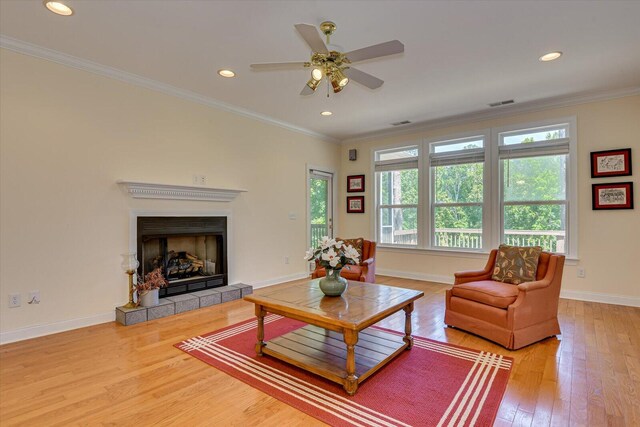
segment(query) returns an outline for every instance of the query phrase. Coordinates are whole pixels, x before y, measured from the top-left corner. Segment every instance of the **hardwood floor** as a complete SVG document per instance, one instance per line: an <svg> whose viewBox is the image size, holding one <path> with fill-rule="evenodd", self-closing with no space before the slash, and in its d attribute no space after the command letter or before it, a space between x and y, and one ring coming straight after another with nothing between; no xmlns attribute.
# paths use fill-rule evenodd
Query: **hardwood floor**
<svg viewBox="0 0 640 427"><path fill-rule="evenodd" d="M0 426L96 425L201 425L320 426L324 424L174 348L174 343L254 316L252 304L241 300L128 327L109 323L6 345L0 347ZM416 335L507 355L516 360L496 422L498 426L515 425L640 426L640 308L567 300L561 300L559 314L563 334L517 351L510 351L478 337L444 326L444 293L448 286L420 281L379 276L377 283L423 290L426 296L416 301L412 328ZM403 330L404 314L397 313L380 324L398 330ZM298 282L289 282L278 287L295 286Z"/></svg>

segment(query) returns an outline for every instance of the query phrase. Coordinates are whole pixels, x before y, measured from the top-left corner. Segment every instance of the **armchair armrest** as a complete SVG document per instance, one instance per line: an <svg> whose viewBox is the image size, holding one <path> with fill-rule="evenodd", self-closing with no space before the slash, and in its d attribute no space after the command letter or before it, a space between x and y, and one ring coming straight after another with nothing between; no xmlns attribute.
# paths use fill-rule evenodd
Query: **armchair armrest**
<svg viewBox="0 0 640 427"><path fill-rule="evenodd" d="M523 283L517 285L519 291L521 291L526 292L544 288L549 286L551 282L545 278L541 280Z"/></svg>
<svg viewBox="0 0 640 427"><path fill-rule="evenodd" d="M454 273L455 280L454 281L454 285L461 284L478 280L487 280L491 278L493 271L497 254L497 250L493 249L491 252L488 260L483 270L471 271L466 271L458 272Z"/></svg>
<svg viewBox="0 0 640 427"><path fill-rule="evenodd" d="M374 258L368 258L368 259L361 261L360 265L362 266L367 265L367 266L371 265L374 261Z"/></svg>

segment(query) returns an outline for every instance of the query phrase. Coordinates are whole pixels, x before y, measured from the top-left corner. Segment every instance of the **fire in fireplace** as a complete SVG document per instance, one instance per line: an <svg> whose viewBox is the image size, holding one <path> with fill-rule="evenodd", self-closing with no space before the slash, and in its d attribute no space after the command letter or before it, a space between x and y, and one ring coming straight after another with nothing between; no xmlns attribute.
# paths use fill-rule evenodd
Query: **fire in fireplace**
<svg viewBox="0 0 640 427"><path fill-rule="evenodd" d="M225 217L137 217L137 241L140 264L138 274L142 276L159 267L170 285L160 290L160 296L176 295L214 287L227 285L228 281L226 255L227 226Z"/></svg>

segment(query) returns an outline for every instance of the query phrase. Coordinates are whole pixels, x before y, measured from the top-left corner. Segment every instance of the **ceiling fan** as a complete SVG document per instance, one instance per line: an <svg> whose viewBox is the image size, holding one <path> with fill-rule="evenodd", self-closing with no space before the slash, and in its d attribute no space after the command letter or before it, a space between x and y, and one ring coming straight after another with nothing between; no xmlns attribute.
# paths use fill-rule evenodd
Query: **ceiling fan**
<svg viewBox="0 0 640 427"><path fill-rule="evenodd" d="M310 61L300 62L266 63L250 64L251 68L257 70L269 70L293 68L312 68L311 77L301 92L300 95L309 95L314 93L324 77L330 82L334 93L338 93L352 80L372 89L380 87L384 82L380 79L350 66L350 64L357 62L404 52L404 46L399 40L393 40L344 53L328 48L330 37L336 29L336 24L328 20L320 24L320 30L326 37L326 44L322 39L315 26L307 24L295 24L295 28L312 50Z"/></svg>

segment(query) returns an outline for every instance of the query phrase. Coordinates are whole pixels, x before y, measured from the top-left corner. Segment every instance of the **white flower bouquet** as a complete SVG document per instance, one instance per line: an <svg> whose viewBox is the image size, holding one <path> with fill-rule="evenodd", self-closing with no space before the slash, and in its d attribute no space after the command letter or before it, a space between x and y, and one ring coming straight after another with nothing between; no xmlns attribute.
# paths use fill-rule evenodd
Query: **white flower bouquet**
<svg viewBox="0 0 640 427"><path fill-rule="evenodd" d="M357 264L359 261L359 255L357 251L353 246L347 245L342 241L336 241L335 239L325 236L321 238L320 245L316 248L310 248L306 253L304 260L316 260L323 267L328 270L339 270L348 264Z"/></svg>

